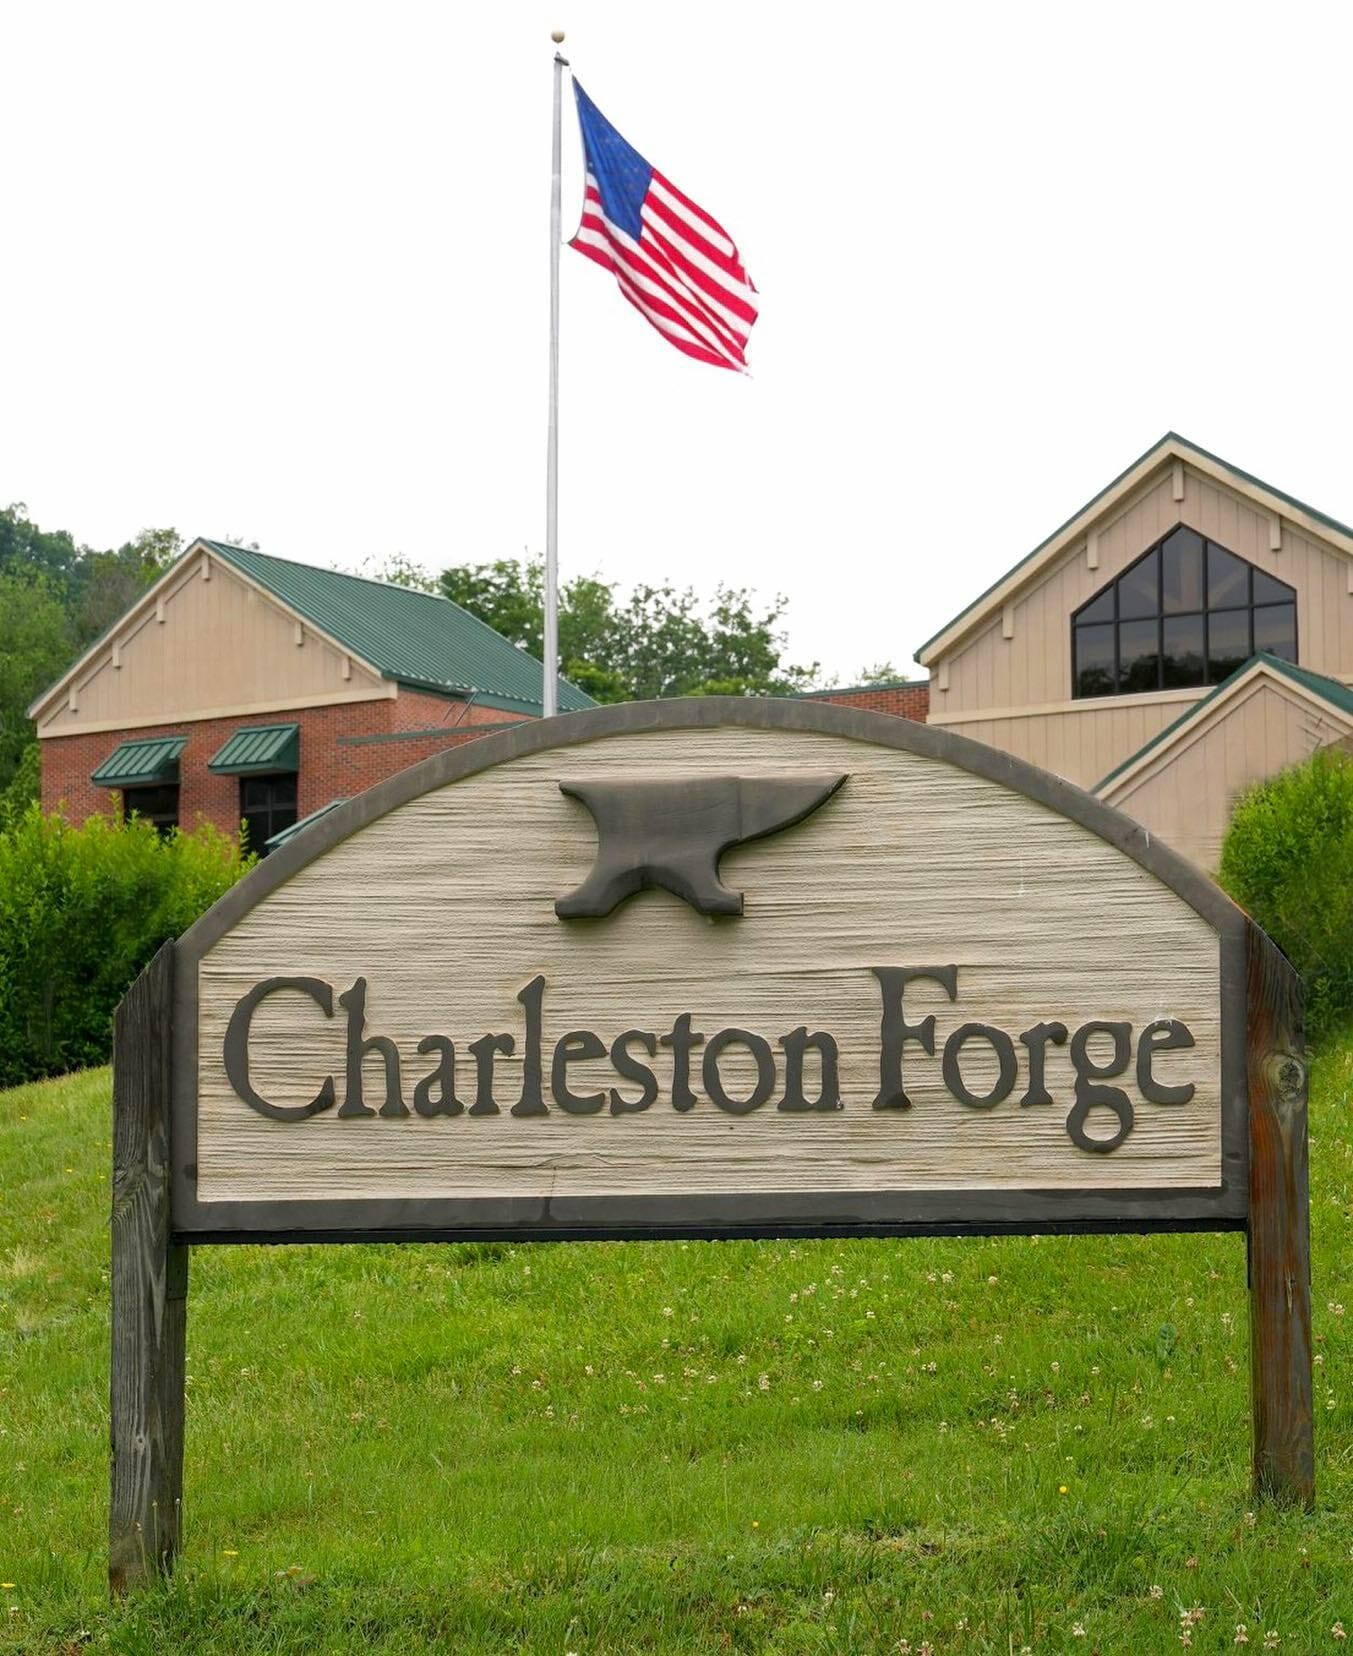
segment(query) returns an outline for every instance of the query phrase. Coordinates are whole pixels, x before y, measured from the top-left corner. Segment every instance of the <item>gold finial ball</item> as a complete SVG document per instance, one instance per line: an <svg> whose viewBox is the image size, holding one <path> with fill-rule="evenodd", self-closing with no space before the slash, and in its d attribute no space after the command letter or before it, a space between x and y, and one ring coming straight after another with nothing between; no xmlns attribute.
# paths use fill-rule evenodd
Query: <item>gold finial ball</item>
<svg viewBox="0 0 1353 1656"><path fill-rule="evenodd" d="M551 32L551 40L557 45L562 44L565 39L565 32L562 30L555 30Z"/></svg>

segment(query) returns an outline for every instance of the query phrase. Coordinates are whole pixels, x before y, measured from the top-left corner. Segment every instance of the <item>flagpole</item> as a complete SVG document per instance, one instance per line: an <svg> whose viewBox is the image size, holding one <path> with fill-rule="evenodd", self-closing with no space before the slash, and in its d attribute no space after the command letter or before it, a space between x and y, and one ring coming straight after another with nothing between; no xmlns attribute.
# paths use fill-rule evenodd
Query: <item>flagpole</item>
<svg viewBox="0 0 1353 1656"><path fill-rule="evenodd" d="M547 515L544 596L543 682L542 706L545 718L558 712L558 578L557 555L558 517L558 414L561 212L561 145L562 73L568 62L557 49L554 57L552 159L550 230L550 339L546 509ZM554 31L551 37L557 48L565 39L563 31Z"/></svg>

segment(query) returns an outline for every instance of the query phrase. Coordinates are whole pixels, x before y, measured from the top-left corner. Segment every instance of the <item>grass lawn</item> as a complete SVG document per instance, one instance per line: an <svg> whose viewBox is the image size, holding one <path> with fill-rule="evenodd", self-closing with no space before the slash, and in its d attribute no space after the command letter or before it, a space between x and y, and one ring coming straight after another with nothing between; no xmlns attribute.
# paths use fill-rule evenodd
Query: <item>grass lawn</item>
<svg viewBox="0 0 1353 1656"><path fill-rule="evenodd" d="M190 1286L185 1550L173 1584L111 1608L105 1589L110 1076L103 1070L0 1094L0 1649L151 1652L578 1652L665 1651L1124 1652L1233 1650L1243 1623L1251 1650L1334 1651L1339 1621L1353 1634L1353 1315L1353 1049L1317 1064L1312 1105L1318 1509L1314 1517L1250 1509L1245 1248L1240 1236L719 1244L217 1248L195 1253Z"/></svg>

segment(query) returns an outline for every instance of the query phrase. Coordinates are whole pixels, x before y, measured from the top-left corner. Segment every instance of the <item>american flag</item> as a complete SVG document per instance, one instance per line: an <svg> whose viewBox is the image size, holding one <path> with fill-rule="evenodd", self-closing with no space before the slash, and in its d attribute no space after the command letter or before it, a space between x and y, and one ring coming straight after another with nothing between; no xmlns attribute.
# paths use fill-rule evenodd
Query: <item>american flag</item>
<svg viewBox="0 0 1353 1656"><path fill-rule="evenodd" d="M588 171L581 227L569 245L614 274L624 296L677 350L715 366L746 371L745 350L758 310L756 291L744 269L737 248L719 223L663 176L614 129L575 81L574 87Z"/></svg>

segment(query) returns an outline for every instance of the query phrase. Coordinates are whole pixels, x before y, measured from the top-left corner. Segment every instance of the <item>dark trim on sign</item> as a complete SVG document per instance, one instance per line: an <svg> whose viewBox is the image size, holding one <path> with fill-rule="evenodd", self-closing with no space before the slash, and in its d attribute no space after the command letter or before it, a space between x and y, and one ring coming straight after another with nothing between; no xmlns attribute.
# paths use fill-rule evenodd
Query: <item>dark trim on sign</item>
<svg viewBox="0 0 1353 1656"><path fill-rule="evenodd" d="M181 1240L531 1239L828 1235L929 1235L996 1232L1230 1229L1244 1226L1248 1210L1248 1138L1246 1050L1246 916L1200 869L1150 836L1140 823L1050 773L943 728L827 702L796 699L712 697L623 704L521 723L432 755L348 801L278 848L217 902L177 943L173 1046L172 1225ZM1135 862L1200 915L1218 934L1220 948L1222 1167L1219 1187L1193 1190L995 1190L750 1194L733 1196L417 1199L354 1201L204 1203L196 1197L197 966L206 952L270 894L349 835L421 795L521 757L622 735L663 730L707 730L723 726L824 734L918 754L1006 787L1085 827Z"/></svg>

